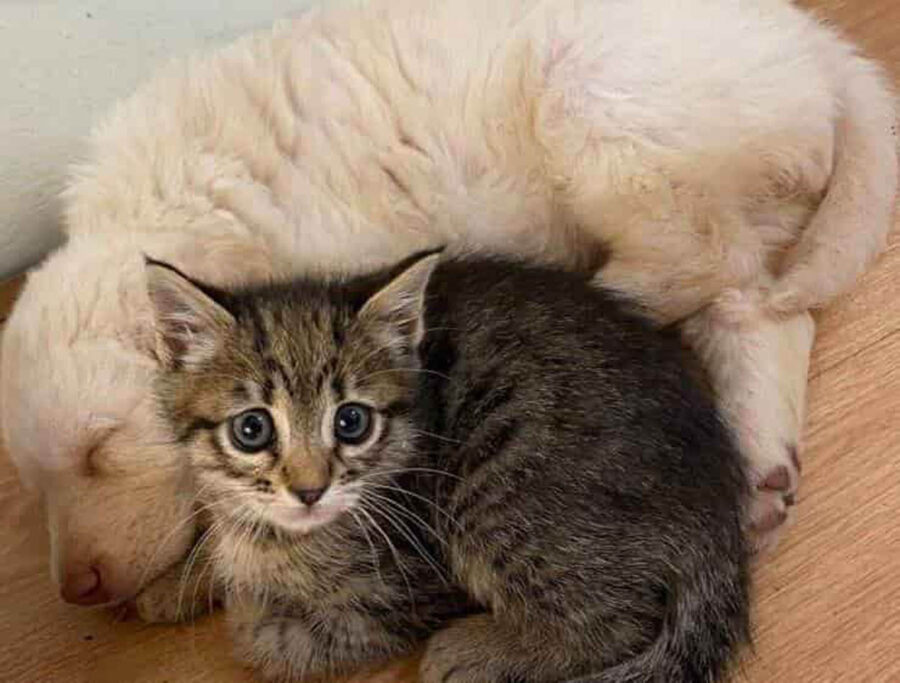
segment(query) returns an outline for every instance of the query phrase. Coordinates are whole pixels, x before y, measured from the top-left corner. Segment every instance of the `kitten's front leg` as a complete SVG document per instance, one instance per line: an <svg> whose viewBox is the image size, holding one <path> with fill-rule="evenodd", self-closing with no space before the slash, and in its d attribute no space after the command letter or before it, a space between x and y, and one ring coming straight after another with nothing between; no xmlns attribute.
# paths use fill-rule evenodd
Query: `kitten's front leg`
<svg viewBox="0 0 900 683"><path fill-rule="evenodd" d="M815 324L808 312L786 320L775 320L768 317L756 307L753 296L734 291L689 319L682 326L682 335L699 355L709 372L718 404L734 430L741 451L747 464L752 490L747 522L752 540L758 551L773 548L794 504L800 475L799 446L804 420L809 359L815 331Z"/></svg>
<svg viewBox="0 0 900 683"><path fill-rule="evenodd" d="M566 647L552 647L536 633L526 633L511 623L498 619L493 614L478 614L458 620L434 635L428 642L420 667L420 683L495 683L499 681L526 681L530 683L541 683L559 680L559 673L572 665L566 658Z"/></svg>
<svg viewBox="0 0 900 683"><path fill-rule="evenodd" d="M238 657L261 673L265 679L273 681L303 681L309 679L333 681L338 677L365 669L373 671L393 658L409 654L415 649L415 643L386 633L377 622L353 612L349 605L338 617L323 610L307 610L298 604L269 607L247 596L229 595L226 609Z"/></svg>
<svg viewBox="0 0 900 683"><path fill-rule="evenodd" d="M271 613L265 606L248 598L230 596L227 602L226 610L237 657L260 673L266 680L275 681L298 680L321 673L314 665L318 657L314 649L314 643L305 624L300 620Z"/></svg>

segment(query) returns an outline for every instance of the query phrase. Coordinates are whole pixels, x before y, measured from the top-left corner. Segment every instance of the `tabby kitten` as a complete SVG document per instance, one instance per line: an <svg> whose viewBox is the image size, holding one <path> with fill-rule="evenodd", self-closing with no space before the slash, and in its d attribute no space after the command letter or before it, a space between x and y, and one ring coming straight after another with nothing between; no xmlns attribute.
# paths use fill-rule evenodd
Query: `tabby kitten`
<svg viewBox="0 0 900 683"><path fill-rule="evenodd" d="M420 671L424 683L591 681L676 683L718 681L748 634L748 566L740 513L747 487L738 456L710 400L692 379L676 341L664 339L620 301L569 273L497 260L445 259L433 254L411 258L390 271L346 281L307 280L227 293L195 282L165 264L149 262L148 275L167 370L158 382L158 397L178 439L189 451L200 503L213 517L204 542L227 592L226 604L240 654L272 679L334 676L408 652L430 637Z"/></svg>

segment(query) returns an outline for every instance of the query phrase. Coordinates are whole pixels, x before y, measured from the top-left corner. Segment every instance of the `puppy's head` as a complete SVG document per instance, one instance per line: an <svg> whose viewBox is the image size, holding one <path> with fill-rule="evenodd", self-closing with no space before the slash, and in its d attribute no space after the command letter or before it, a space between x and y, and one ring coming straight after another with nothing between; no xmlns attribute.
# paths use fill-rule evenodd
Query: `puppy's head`
<svg viewBox="0 0 900 683"><path fill-rule="evenodd" d="M80 604L100 604L130 598L146 583L183 556L193 539L192 498L187 472L158 417L150 393L157 364L153 354L153 330L143 282L143 260L135 249L121 253L93 240L87 244L70 243L30 276L4 331L0 371L0 423L5 444L24 481L42 494L46 507L52 548L51 571L65 600Z"/></svg>

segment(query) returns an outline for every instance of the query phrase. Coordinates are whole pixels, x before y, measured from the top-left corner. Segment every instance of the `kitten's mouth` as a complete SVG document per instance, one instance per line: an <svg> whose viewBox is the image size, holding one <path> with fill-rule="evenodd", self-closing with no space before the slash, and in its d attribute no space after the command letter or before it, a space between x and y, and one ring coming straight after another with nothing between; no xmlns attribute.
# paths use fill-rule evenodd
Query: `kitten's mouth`
<svg viewBox="0 0 900 683"><path fill-rule="evenodd" d="M296 505L272 504L269 509L271 521L284 530L293 534L306 534L333 521L338 517L342 510L334 505L315 505L311 507Z"/></svg>

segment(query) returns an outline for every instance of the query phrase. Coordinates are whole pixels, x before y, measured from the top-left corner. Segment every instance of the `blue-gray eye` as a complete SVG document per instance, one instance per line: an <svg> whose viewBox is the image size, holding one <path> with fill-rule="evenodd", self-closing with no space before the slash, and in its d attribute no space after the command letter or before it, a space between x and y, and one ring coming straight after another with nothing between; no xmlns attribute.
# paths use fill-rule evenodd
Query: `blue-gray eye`
<svg viewBox="0 0 900 683"><path fill-rule="evenodd" d="M358 445L367 439L371 432L373 424L371 407L356 403L345 403L338 407L334 421L334 435L339 442L350 445Z"/></svg>
<svg viewBox="0 0 900 683"><path fill-rule="evenodd" d="M274 426L271 416L266 409L250 409L230 419L230 438L232 443L237 449L250 454L257 453L269 447L274 437Z"/></svg>

